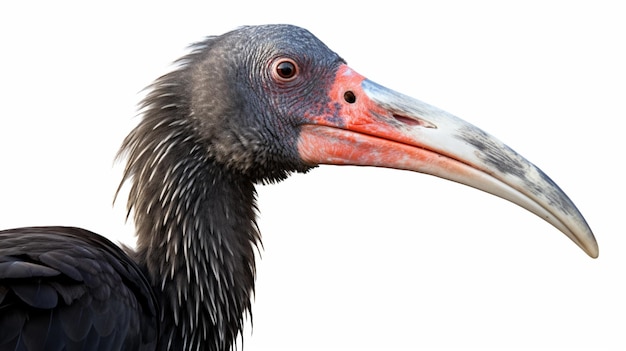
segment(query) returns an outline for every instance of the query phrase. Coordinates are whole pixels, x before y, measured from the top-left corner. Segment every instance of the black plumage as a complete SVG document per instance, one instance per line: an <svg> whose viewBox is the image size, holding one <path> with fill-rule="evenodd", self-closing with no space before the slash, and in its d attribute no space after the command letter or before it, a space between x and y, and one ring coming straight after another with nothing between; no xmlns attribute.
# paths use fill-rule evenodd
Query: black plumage
<svg viewBox="0 0 626 351"><path fill-rule="evenodd" d="M34 227L0 231L0 327L0 350L155 350L159 325L155 319L158 314L157 301L147 280L138 266L118 247L105 238L83 229L68 227Z"/></svg>

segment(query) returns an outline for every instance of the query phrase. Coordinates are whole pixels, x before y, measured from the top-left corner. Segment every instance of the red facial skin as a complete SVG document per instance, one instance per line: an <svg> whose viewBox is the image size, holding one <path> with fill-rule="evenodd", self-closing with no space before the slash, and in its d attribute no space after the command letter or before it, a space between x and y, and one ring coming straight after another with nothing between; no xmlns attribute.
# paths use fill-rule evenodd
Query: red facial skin
<svg viewBox="0 0 626 351"><path fill-rule="evenodd" d="M360 86L365 77L355 72L346 65L342 65L337 72L335 81L329 93L330 103L329 110L336 110L336 106L340 106L338 115L307 116L312 123L302 126L298 148L300 156L305 162L313 164L354 165L382 167L417 171L433 174L428 170L445 169L449 172L466 173L468 168L458 161L435 152L408 136L403 130L407 125L411 127L421 125L426 128L435 128L427 122L414 117L398 116L369 99ZM355 98L355 102L348 102L344 96L347 92L352 92Z"/></svg>

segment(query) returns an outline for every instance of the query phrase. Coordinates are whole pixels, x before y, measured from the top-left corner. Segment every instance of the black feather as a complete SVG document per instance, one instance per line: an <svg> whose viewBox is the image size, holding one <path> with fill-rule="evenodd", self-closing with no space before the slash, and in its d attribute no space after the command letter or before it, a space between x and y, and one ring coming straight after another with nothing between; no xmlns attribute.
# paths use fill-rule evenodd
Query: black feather
<svg viewBox="0 0 626 351"><path fill-rule="evenodd" d="M93 345L98 345L100 338L111 339L107 342L125 347L129 350L154 350L158 334L156 301L146 280L137 265L133 262L116 246L106 239L82 229L66 227L36 227L0 231L0 289L4 296L0 301L0 350L68 350L72 349L87 350ZM127 269L121 270L112 269L121 264Z"/></svg>

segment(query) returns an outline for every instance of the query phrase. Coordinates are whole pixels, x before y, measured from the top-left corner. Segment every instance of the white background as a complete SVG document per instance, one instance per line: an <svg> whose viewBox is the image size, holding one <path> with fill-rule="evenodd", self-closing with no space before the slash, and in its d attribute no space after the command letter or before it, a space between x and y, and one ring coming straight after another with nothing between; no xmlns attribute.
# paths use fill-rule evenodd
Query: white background
<svg viewBox="0 0 626 351"><path fill-rule="evenodd" d="M346 59L355 70L384 85L448 110L493 134L546 171L573 199L597 235L601 258L592 260L550 225L514 205L472 189L421 174L380 169L326 166L275 185L259 187L260 226L265 240L258 271L253 327L244 332L245 350L360 349L580 348L589 350L626 348L626 246L624 223L624 120L626 116L626 9L620 2L536 1L512 2L490 1L376 2L342 1L223 1L215 2L103 2L97 5L80 2L22 2L18 5L0 4L0 228L57 224L87 227L116 241L133 242L133 225L124 223L124 198L112 207L113 195L121 176L121 167L112 160L123 138L136 122L136 107L145 86L170 69L169 63L183 54L187 45L208 35L219 34L245 24L290 23L306 27Z"/></svg>

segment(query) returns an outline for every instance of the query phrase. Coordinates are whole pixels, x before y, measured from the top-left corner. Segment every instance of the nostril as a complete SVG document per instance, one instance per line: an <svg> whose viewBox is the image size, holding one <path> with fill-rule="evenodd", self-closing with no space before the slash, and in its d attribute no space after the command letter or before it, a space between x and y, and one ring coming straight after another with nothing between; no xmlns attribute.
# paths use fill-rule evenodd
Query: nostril
<svg viewBox="0 0 626 351"><path fill-rule="evenodd" d="M349 103L351 104L356 102L356 98L355 94L351 91L346 91L344 94L344 100Z"/></svg>
<svg viewBox="0 0 626 351"><path fill-rule="evenodd" d="M393 113L392 115L395 119L403 124L411 126L421 126L427 128L436 128L436 126L426 121L419 119L409 117Z"/></svg>

